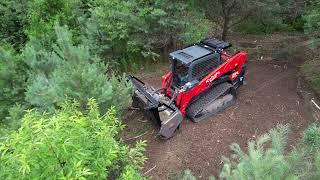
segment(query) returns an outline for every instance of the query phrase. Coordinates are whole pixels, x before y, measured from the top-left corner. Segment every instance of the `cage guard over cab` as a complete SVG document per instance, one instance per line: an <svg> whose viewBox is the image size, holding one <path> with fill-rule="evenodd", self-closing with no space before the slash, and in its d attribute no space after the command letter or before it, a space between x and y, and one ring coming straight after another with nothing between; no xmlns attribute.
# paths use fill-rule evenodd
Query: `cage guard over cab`
<svg viewBox="0 0 320 180"><path fill-rule="evenodd" d="M191 45L181 50L178 50L169 54L172 61L172 71L174 75L173 82L173 87L180 87L184 85L188 82L197 83L213 70L217 68L221 64L220 53L225 49L231 47L231 44L218 40L214 38L210 38L202 41L200 43Z"/></svg>

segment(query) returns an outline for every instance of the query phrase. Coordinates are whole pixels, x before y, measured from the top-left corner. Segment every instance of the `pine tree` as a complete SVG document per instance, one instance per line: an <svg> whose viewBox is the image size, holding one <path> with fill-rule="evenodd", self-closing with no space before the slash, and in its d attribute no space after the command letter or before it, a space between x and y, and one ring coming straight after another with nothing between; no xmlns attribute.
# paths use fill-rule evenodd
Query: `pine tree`
<svg viewBox="0 0 320 180"><path fill-rule="evenodd" d="M0 45L0 100L0 125L11 126L15 127L17 123L17 119L21 118L22 110L22 105L25 105L24 100L25 96L24 94L26 86L26 78L27 80L26 71L26 66L19 55L15 51L11 46L7 44L2 44L4 45Z"/></svg>
<svg viewBox="0 0 320 180"><path fill-rule="evenodd" d="M24 53L24 61L30 66L30 76L26 93L26 99L30 104L40 108L40 109L52 111L66 99L76 99L84 109L87 103L87 99L92 97L96 99L102 112L105 112L111 105L115 105L120 109L128 104L130 100L131 87L125 78L121 78L117 76L106 77L107 70L107 66L103 64L97 56L91 55L88 46L80 45L74 46L71 33L64 27L56 26L56 42L50 50L42 46L41 41L37 41L35 40L28 43Z"/></svg>

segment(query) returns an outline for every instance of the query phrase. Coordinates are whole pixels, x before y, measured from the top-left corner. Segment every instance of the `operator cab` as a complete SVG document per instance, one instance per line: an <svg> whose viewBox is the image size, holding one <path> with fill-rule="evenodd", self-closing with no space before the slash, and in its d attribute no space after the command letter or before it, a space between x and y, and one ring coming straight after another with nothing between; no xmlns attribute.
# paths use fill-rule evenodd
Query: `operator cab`
<svg viewBox="0 0 320 180"><path fill-rule="evenodd" d="M220 54L222 50L232 46L231 44L218 40L214 38L210 38L204 40L199 43L188 46L184 49L175 51L170 53L170 57L172 66L172 72L173 76L172 81L172 89L180 88L186 85L192 87L200 81L207 75L215 69L221 64L221 56Z"/></svg>

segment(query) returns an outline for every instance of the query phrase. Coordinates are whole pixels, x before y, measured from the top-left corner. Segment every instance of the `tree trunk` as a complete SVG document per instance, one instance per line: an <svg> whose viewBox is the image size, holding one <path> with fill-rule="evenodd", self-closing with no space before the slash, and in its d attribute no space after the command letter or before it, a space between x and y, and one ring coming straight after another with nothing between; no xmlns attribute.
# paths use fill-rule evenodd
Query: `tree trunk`
<svg viewBox="0 0 320 180"><path fill-rule="evenodd" d="M228 15L226 16L224 16L224 20L222 32L221 37L222 40L225 41L228 34L229 28L229 20L230 22L229 17Z"/></svg>
<svg viewBox="0 0 320 180"><path fill-rule="evenodd" d="M168 55L172 50L172 49L176 48L174 46L174 41L172 37L172 35L170 35L168 42L169 43L166 43L162 49L162 57L163 61L167 61L169 57Z"/></svg>
<svg viewBox="0 0 320 180"><path fill-rule="evenodd" d="M222 31L221 38L224 42L226 40L227 34L229 29L228 28L230 19L229 10L225 0L222 0L220 1L223 15L223 22Z"/></svg>

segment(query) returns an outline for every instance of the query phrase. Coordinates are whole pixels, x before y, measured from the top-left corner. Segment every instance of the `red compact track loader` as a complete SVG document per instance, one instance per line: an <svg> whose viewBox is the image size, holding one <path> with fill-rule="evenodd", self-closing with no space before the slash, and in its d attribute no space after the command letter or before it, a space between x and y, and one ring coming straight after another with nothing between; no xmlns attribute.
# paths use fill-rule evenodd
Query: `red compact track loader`
<svg viewBox="0 0 320 180"><path fill-rule="evenodd" d="M144 111L146 116L151 119L157 121L160 126L159 135L164 138L171 138L185 116L195 122L198 122L228 107L234 103L236 99L236 90L243 84L246 67L245 62L248 55L244 52L239 52L231 56L224 51L227 48L231 47L231 44L214 38L208 38L196 44L191 45L179 50L170 53L171 67L171 71L162 76L162 87L158 89L148 86L134 76L128 76L134 86L135 90L133 97L133 107L139 108Z"/></svg>

